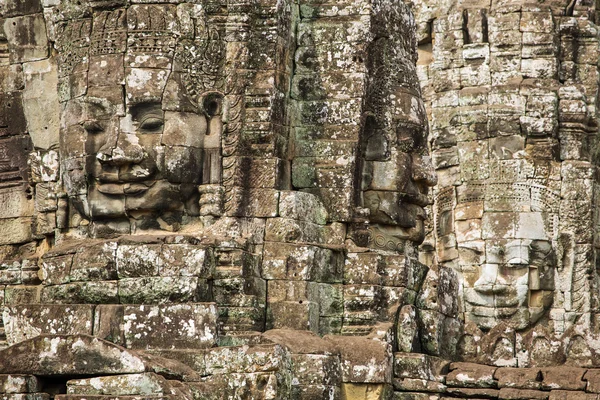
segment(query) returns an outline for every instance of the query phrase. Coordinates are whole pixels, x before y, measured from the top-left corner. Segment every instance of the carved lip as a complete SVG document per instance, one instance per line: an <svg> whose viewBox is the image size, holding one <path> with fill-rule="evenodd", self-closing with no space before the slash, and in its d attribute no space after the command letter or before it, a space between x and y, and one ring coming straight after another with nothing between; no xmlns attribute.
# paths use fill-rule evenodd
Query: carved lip
<svg viewBox="0 0 600 400"><path fill-rule="evenodd" d="M431 204L431 202L426 194L420 193L404 193L402 199L402 201L408 203L420 206L421 207L425 207Z"/></svg>
<svg viewBox="0 0 600 400"><path fill-rule="evenodd" d="M144 193L151 187L156 183L153 181L149 182L121 183L99 183L96 185L97 191L104 194L113 195L138 195Z"/></svg>
<svg viewBox="0 0 600 400"><path fill-rule="evenodd" d="M472 307L468 312L478 317L488 318L492 319L497 318L503 319L511 317L518 312L521 307L517 306L511 307L496 307L482 306ZM491 310L494 311L493 315L489 315Z"/></svg>

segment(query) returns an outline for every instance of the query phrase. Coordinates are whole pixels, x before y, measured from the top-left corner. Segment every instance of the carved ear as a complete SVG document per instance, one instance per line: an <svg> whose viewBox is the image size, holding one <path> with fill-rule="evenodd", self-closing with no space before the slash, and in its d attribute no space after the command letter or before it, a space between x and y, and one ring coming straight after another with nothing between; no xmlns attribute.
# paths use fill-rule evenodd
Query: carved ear
<svg viewBox="0 0 600 400"><path fill-rule="evenodd" d="M222 93L214 91L206 92L199 97L198 105L209 119L216 116L224 116L225 107L225 97Z"/></svg>

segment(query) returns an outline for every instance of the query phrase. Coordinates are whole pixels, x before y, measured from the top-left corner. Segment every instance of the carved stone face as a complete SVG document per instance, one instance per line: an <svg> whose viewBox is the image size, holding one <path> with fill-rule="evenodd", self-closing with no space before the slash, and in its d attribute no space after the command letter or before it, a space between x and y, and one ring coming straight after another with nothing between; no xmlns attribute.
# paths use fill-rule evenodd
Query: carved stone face
<svg viewBox="0 0 600 400"><path fill-rule="evenodd" d="M68 174L72 188L87 186L87 204L82 211L92 219L112 218L141 215L146 212L181 211L187 199L194 191L193 186L199 182L202 166L202 141L206 131L206 117L194 112L166 111L161 101L163 88L145 87L145 80L157 79L155 71L145 71L141 69L126 70L126 83L124 90L118 85L99 88L88 88L88 93L67 107L66 118L78 120L85 138L85 157L84 174ZM67 141L64 145L66 151L81 144ZM143 91L143 96L132 95L131 91ZM100 60L91 60L91 64L103 62ZM101 72L110 72L106 68Z"/></svg>
<svg viewBox="0 0 600 400"><path fill-rule="evenodd" d="M423 222L426 216L424 208L429 202L427 195L428 187L435 185L437 179L430 160L427 144L427 118L425 108L419 92L413 89L394 71L374 67L373 76L370 82L370 95L368 107L371 111L364 119L363 139L362 194L363 206L369 210L370 232L371 246L395 250L402 246L402 241L406 240L421 243L425 234ZM387 47L391 44L381 40L380 45L373 50L371 62L375 65L391 65L384 57L393 57L394 51Z"/></svg>
<svg viewBox="0 0 600 400"><path fill-rule="evenodd" d="M524 226L523 233L516 232L513 238L490 240L486 244L484 261L481 265L463 269L463 280L466 318L474 322L483 330L489 330L501 322L515 329L523 329L535 323L552 304L554 292L554 278L557 260L551 241L546 238L540 213L521 213L519 220L532 224Z"/></svg>
<svg viewBox="0 0 600 400"><path fill-rule="evenodd" d="M157 220L180 220L182 214L197 215L198 184L202 183L205 142L218 146L220 132L216 133L215 121L211 121L212 114L220 114L221 99L220 95L201 93L193 101L182 83L184 74L175 56L177 44L168 32L179 25L171 5L138 5L125 10L117 10L95 13L93 18L92 41L88 59L75 66L66 79L79 79L78 72L87 69L87 81L81 82L83 95L66 100L62 118L61 145L65 186L72 203L80 214L93 221L131 220L140 228L158 228ZM99 42L93 38L110 37L112 41ZM155 31L147 31L146 25L152 26ZM202 101L208 104L209 109L204 109Z"/></svg>
<svg viewBox="0 0 600 400"><path fill-rule="evenodd" d="M379 225L376 229L388 236L419 242L423 240L423 222L426 217L424 207L429 204L427 193L428 188L436 182L427 151L422 147L426 140L423 136L425 132L418 130L411 130L404 127L399 127L396 132L396 137L391 144L389 160L383 161L367 160L363 169L363 197L364 205L370 212L370 222ZM377 247L386 247L386 243L375 243ZM378 240L375 234L374 241Z"/></svg>

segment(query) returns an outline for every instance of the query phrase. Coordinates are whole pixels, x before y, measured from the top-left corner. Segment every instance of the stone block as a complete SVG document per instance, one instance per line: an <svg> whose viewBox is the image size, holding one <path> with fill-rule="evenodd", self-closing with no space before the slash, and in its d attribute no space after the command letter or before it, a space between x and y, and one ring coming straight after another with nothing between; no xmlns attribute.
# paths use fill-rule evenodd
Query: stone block
<svg viewBox="0 0 600 400"><path fill-rule="evenodd" d="M550 11L526 12L525 11L521 13L520 26L520 30L523 32L535 32L552 33L554 30L554 22L552 14Z"/></svg>
<svg viewBox="0 0 600 400"><path fill-rule="evenodd" d="M104 242L89 246L78 249L74 256L69 274L69 280L73 282L80 281L92 281L97 280L104 281L117 279L117 267L115 262L117 246L117 242Z"/></svg>
<svg viewBox="0 0 600 400"><path fill-rule="evenodd" d="M149 396L166 394L168 390L165 377L152 373L143 373L141 374L132 374L97 377L82 379L74 379L67 381L67 394L81 396L97 396L101 395L108 396L128 396L132 395L143 396Z"/></svg>
<svg viewBox="0 0 600 400"><path fill-rule="evenodd" d="M307 354L295 354L291 356L292 364L292 375L297 378L300 385L312 385L339 386L341 383L341 369L340 360L337 355Z"/></svg>
<svg viewBox="0 0 600 400"><path fill-rule="evenodd" d="M148 93L162 93L166 85L167 80L170 71L160 68L125 68L125 85L127 96L127 103L146 100L148 102ZM159 96L155 100L159 102L162 100Z"/></svg>
<svg viewBox="0 0 600 400"><path fill-rule="evenodd" d="M71 376L80 375L108 375L142 373L147 369L143 360L133 353L123 348L97 338L85 335L62 336L58 335L49 335L36 337L0 351L0 357L3 361L0 365L0 374L24 374L48 376L65 375Z"/></svg>
<svg viewBox="0 0 600 400"><path fill-rule="evenodd" d="M124 313L125 305L115 305L101 304L96 306L94 313L93 335L107 341L114 343L118 345L125 346L125 341L123 329Z"/></svg>
<svg viewBox="0 0 600 400"><path fill-rule="evenodd" d="M497 382L494 378L496 367L489 366L470 363L461 363L452 363L450 366L450 371L446 378L446 385L449 387L476 388L497 388Z"/></svg>
<svg viewBox="0 0 600 400"><path fill-rule="evenodd" d="M324 225L327 220L327 211L317 196L308 193L295 191L283 191L280 193L279 206L279 216L286 218L301 220Z"/></svg>
<svg viewBox="0 0 600 400"><path fill-rule="evenodd" d="M6 333L7 341L10 345L16 344L35 337L39 335L66 335L81 334L92 335L93 314L94 305L56 305L28 304L26 305L5 306L3 313L4 327Z"/></svg>
<svg viewBox="0 0 600 400"><path fill-rule="evenodd" d="M341 400L340 388L336 386L316 385L292 385L292 398L300 400Z"/></svg>
<svg viewBox="0 0 600 400"><path fill-rule="evenodd" d="M205 303L197 303L193 304L157 305L124 306L123 331L127 348L138 349L182 349L189 348L200 349L214 346L216 342L216 332L217 310L215 304Z"/></svg>
<svg viewBox="0 0 600 400"><path fill-rule="evenodd" d="M213 375L206 378L202 383L189 383L195 398L210 400L216 400L225 398L240 399L258 399L265 398L265 394L271 394L275 398L285 398L289 389L278 382L279 375L273 372L248 373L247 374L239 373ZM290 379L288 376L284 378Z"/></svg>
<svg viewBox="0 0 600 400"><path fill-rule="evenodd" d="M215 302L220 306L247 307L264 307L266 300L267 287L266 281L260 278L252 277L247 278L240 278L218 279L212 281L212 296ZM197 296L210 300L211 294L210 288L206 287L206 291L199 290Z"/></svg>
<svg viewBox="0 0 600 400"><path fill-rule="evenodd" d="M347 400L384 400L389 398L393 392L391 385L382 383L342 383L341 390L341 398Z"/></svg>
<svg viewBox="0 0 600 400"><path fill-rule="evenodd" d="M48 59L24 64L25 87L23 93L23 107L29 134L36 149L40 149L49 150L59 145L59 118L61 114L58 99L56 93L56 89L58 80L57 73L57 68L52 59Z"/></svg>
<svg viewBox="0 0 600 400"><path fill-rule="evenodd" d="M33 14L43 11L39 0L5 0L0 6L0 12L5 18L8 17Z"/></svg>
<svg viewBox="0 0 600 400"><path fill-rule="evenodd" d="M422 379L406 378L393 378L393 385L395 390L406 392L416 392L439 393L445 393L447 387L443 384L439 382Z"/></svg>
<svg viewBox="0 0 600 400"><path fill-rule="evenodd" d="M265 313L264 306L254 307L246 307L226 306L218 305L218 322L219 340L223 340L224 343L232 343L232 345L240 345L255 339L256 332L262 330L265 325ZM224 338L225 334L229 337Z"/></svg>
<svg viewBox="0 0 600 400"><path fill-rule="evenodd" d="M167 359L177 360L179 362L187 366L197 373L203 376L209 375L206 373L205 350L191 349L177 349L173 350L159 349L154 349L152 350L147 350L148 353Z"/></svg>
<svg viewBox="0 0 600 400"><path fill-rule="evenodd" d="M533 389L537 390L541 389L541 383L543 376L540 370L535 368L498 368L493 376L498 382L498 388L504 388Z"/></svg>
<svg viewBox="0 0 600 400"><path fill-rule="evenodd" d="M334 250L318 246L272 242L265 242L263 257L262 274L264 278L270 279L306 280L320 282L341 282L342 278L343 264L343 259L342 254Z"/></svg>
<svg viewBox="0 0 600 400"><path fill-rule="evenodd" d="M308 330L318 333L319 325L319 304L312 301L302 300L298 301L277 301L268 303L267 320L267 326L271 329L285 329Z"/></svg>
<svg viewBox="0 0 600 400"><path fill-rule="evenodd" d="M263 159L247 157L240 157L237 161L240 165L232 179L232 185L247 188L280 189L287 173L286 168L286 164L280 158Z"/></svg>
<svg viewBox="0 0 600 400"><path fill-rule="evenodd" d="M586 383L583 379L586 369L580 368L561 366L562 367L544 368L541 371L543 376L542 389L549 390L557 389L566 390L585 390Z"/></svg>
<svg viewBox="0 0 600 400"><path fill-rule="evenodd" d="M262 335L263 339L282 345L288 348L292 354L311 354L334 355L340 354L335 344L325 340L314 333L309 331L300 331L288 329L274 329L267 331Z"/></svg>
<svg viewBox="0 0 600 400"><path fill-rule="evenodd" d="M41 285L20 285L18 286L8 286L4 291L4 300L6 305L11 305L34 304L40 302L41 290L42 289Z"/></svg>
<svg viewBox="0 0 600 400"><path fill-rule="evenodd" d="M41 303L47 303L70 304L109 304L118 302L118 290L117 281L92 281L88 282L75 282L49 286L44 286L41 291Z"/></svg>
<svg viewBox="0 0 600 400"><path fill-rule="evenodd" d="M324 226L316 224L284 218L272 218L267 221L265 239L268 241L290 243L309 243L335 245L341 245L345 239L345 227L341 224L334 223Z"/></svg>
<svg viewBox="0 0 600 400"><path fill-rule="evenodd" d="M498 397L503 399L512 400L547 400L551 394L548 392L540 391L528 389L503 388L499 390Z"/></svg>
<svg viewBox="0 0 600 400"><path fill-rule="evenodd" d="M398 378L408 379L417 379L442 383L445 381L445 376L448 372L450 362L440 358L418 353L394 353L394 376Z"/></svg>
<svg viewBox="0 0 600 400"><path fill-rule="evenodd" d="M40 273L41 278L44 284L49 285L54 285L68 283L73 259L74 258L73 254L57 255L46 254L42 259Z"/></svg>
<svg viewBox="0 0 600 400"><path fill-rule="evenodd" d="M340 353L342 377L342 382L362 384L370 383L385 384L391 384L392 380L392 373L393 359L390 346L386 343L363 337L339 336L327 335L324 339L334 344Z"/></svg>
<svg viewBox="0 0 600 400"><path fill-rule="evenodd" d="M352 216L352 191L350 187L346 186L344 187L326 187L310 188L303 190L318 197L319 197L327 209L329 221L349 222ZM317 172L318 176L322 176L325 169L324 167ZM336 171L328 171L333 175Z"/></svg>
<svg viewBox="0 0 600 400"><path fill-rule="evenodd" d="M447 388L446 393L459 398L497 398L500 390L489 388Z"/></svg>
<svg viewBox="0 0 600 400"><path fill-rule="evenodd" d="M17 285L22 283L21 275L21 271L16 269L2 269L4 270L0 270L0 284L5 285Z"/></svg>
<svg viewBox="0 0 600 400"><path fill-rule="evenodd" d="M323 75L310 73L302 74L294 74L292 81L291 98L301 100L323 100L327 98L340 99L347 99L355 94L363 96L365 84L365 73L350 73L331 72Z"/></svg>
<svg viewBox="0 0 600 400"><path fill-rule="evenodd" d="M19 217L21 218L0 219L0 245L24 243L32 240L32 218L26 217Z"/></svg>
<svg viewBox="0 0 600 400"><path fill-rule="evenodd" d="M557 390L552 390L548 399L551 400L598 400L598 394L586 393L579 391Z"/></svg>
<svg viewBox="0 0 600 400"><path fill-rule="evenodd" d="M318 286L317 282L299 281L273 280L268 282L268 295L267 299L269 303L284 301L293 301L301 303L308 301L318 301Z"/></svg>
<svg viewBox="0 0 600 400"><path fill-rule="evenodd" d="M33 208L34 204L30 199L25 191L18 188L16 191L14 187L12 188L3 188L0 192L0 204L2 204L2 209L1 218L10 218L29 217L33 216Z"/></svg>
<svg viewBox="0 0 600 400"><path fill-rule="evenodd" d="M254 217L258 218L265 217L276 217L279 198L279 191L274 189L234 187L226 200L225 209L227 216L242 217Z"/></svg>
<svg viewBox="0 0 600 400"><path fill-rule="evenodd" d="M115 399L124 400L140 400L144 399L153 400L170 400L170 397L166 395L151 395L139 396L135 395L127 396L122 396L114 397L116 396L94 395L86 395L70 394L65 395L56 395L54 400L117 400Z"/></svg>
<svg viewBox="0 0 600 400"><path fill-rule="evenodd" d="M137 304L155 304L167 302L185 302L192 301L196 298L199 285L199 281L197 278L185 277L146 277L142 278L129 278L118 280L118 295L122 303Z"/></svg>
<svg viewBox="0 0 600 400"><path fill-rule="evenodd" d="M159 275L159 270L163 263L161 256L161 244L120 244L116 251L116 263L117 273L120 279L126 278L151 277Z"/></svg>
<svg viewBox="0 0 600 400"><path fill-rule="evenodd" d="M0 399L5 400L50 400L50 395L46 393L35 393L31 394L11 394L3 395L5 394L0 394Z"/></svg>
<svg viewBox="0 0 600 400"><path fill-rule="evenodd" d="M21 375L17 374L15 375L0 375L0 393L4 394L27 393L33 393L41 391L41 385L36 376L28 375Z"/></svg>
<svg viewBox="0 0 600 400"><path fill-rule="evenodd" d="M587 381L586 391L593 393L600 393L600 369L588 369L582 379Z"/></svg>
<svg viewBox="0 0 600 400"><path fill-rule="evenodd" d="M161 276L192 276L205 279L212 278L214 274L215 263L211 252L207 249L197 245L179 244L163 244L160 250L159 272Z"/></svg>
<svg viewBox="0 0 600 400"><path fill-rule="evenodd" d="M11 64L29 62L43 59L48 57L48 46L45 22L42 13L40 13L4 19L4 29L9 45L9 57Z"/></svg>
<svg viewBox="0 0 600 400"><path fill-rule="evenodd" d="M205 356L205 373L210 375L219 374L244 373L275 372L286 368L289 364L289 355L284 347L279 345L267 344L259 345L209 348L204 352Z"/></svg>
<svg viewBox="0 0 600 400"><path fill-rule="evenodd" d="M363 284L380 285L382 282L382 274L384 270L383 259L378 253L349 253L345 259L344 272L344 283L349 284Z"/></svg>

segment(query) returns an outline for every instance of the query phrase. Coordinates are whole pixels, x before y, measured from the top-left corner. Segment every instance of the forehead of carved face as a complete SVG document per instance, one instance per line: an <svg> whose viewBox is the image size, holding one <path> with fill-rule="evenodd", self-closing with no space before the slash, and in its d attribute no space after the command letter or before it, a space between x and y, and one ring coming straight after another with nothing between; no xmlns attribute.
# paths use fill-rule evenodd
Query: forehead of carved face
<svg viewBox="0 0 600 400"><path fill-rule="evenodd" d="M177 45L169 32L177 23L173 6L142 6L94 14L93 25L104 29L99 32L92 31L92 44L87 58L70 73L70 81L77 80L79 69L87 68L87 80L77 83L83 87L82 94L66 101L62 119L61 146L67 192L80 213L93 220L121 218L134 218L152 225L152 219L158 215L170 215L193 214L197 212L197 185L203 183L203 161L207 158L206 153L219 148L220 126L211 119L220 119L222 97L217 93L191 98L185 84L187 77L186 71L179 69L174 55ZM204 100L210 108L205 111L200 103Z"/></svg>
<svg viewBox="0 0 600 400"><path fill-rule="evenodd" d="M482 329L487 330L502 322L516 329L524 329L537 321L552 304L554 289L554 271L556 267L556 258L551 241L539 238L543 229L532 227L540 232L521 235L536 237L530 238L496 239L486 241L484 259L481 265L463 267L464 302L467 318L473 321Z"/></svg>

